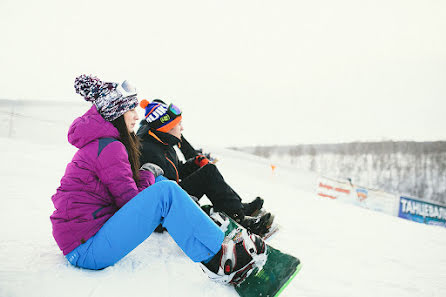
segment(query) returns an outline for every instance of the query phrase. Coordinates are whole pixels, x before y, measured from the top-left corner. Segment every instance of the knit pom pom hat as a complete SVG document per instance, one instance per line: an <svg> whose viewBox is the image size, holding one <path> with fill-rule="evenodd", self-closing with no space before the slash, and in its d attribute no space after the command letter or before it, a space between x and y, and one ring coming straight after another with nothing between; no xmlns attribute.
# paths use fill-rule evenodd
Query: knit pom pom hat
<svg viewBox="0 0 446 297"><path fill-rule="evenodd" d="M140 106L145 110L145 119L148 123L150 128L162 132L167 132L177 125L182 119L182 113L180 109L173 104L167 105L160 99L156 99L151 102L145 99L140 102Z"/></svg>
<svg viewBox="0 0 446 297"><path fill-rule="evenodd" d="M113 121L128 111L135 108L138 104L136 88L135 90L127 80L119 84L114 82L102 82L99 78L87 75L78 76L75 80L74 86L77 93L84 97L85 100L93 103L96 107L98 111L106 121Z"/></svg>

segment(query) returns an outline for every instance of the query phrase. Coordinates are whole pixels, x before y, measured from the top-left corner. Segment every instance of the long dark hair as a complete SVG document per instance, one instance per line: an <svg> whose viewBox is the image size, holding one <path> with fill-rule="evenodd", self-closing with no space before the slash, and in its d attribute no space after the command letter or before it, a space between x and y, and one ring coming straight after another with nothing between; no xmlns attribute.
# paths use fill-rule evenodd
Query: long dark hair
<svg viewBox="0 0 446 297"><path fill-rule="evenodd" d="M139 177L140 160L139 162L140 154L140 143L139 139L134 132L129 133L123 115L121 116L110 122L118 129L120 136L120 140L126 148L128 155L129 163L130 163L135 183L139 182Z"/></svg>

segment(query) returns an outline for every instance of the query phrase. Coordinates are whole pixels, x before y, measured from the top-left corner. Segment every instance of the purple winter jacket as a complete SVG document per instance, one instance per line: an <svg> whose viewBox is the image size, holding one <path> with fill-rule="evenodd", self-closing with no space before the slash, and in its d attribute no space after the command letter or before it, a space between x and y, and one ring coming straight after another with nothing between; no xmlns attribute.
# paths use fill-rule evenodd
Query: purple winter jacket
<svg viewBox="0 0 446 297"><path fill-rule="evenodd" d="M154 183L154 175L149 171L140 171L140 180L138 184L134 182L127 152L125 147L119 140L119 132L111 123L104 120L94 105L84 115L76 119L70 127L68 134L68 141L79 149L74 156L71 162L67 165L65 173L61 180L61 184L56 193L51 197L56 209L50 217L53 228L53 235L64 256L93 236L114 213L142 190Z"/></svg>

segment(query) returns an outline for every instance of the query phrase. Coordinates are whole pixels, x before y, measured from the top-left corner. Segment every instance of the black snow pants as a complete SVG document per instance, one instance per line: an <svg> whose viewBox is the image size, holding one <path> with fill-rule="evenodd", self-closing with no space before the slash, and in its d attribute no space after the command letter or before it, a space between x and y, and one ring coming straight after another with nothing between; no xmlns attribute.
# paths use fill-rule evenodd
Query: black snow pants
<svg viewBox="0 0 446 297"><path fill-rule="evenodd" d="M215 210L230 213L239 210L243 208L240 197L225 181L218 169L214 164L209 163L195 171L181 180L179 184L188 194L197 197L199 200L205 194L212 203Z"/></svg>

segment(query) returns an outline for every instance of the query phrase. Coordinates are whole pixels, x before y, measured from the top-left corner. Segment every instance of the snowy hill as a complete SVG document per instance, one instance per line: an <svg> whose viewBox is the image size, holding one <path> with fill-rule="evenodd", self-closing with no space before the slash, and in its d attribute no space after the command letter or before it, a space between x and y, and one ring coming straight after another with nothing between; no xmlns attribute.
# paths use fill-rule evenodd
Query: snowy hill
<svg viewBox="0 0 446 297"><path fill-rule="evenodd" d="M267 161L248 154L217 148L205 148L219 158L218 166L228 181L239 194L248 201L258 195L265 198L265 207L274 213L282 229L268 241L273 246L299 257L303 264L302 270L281 296L393 296L446 296L446 229L416 223L349 205L317 197L314 191L317 175L284 166L278 166L273 174ZM0 138L0 179L1 183L0 234L0 296L12 297L31 296L39 297L124 296L238 296L231 288L213 283L201 272L199 266L190 261L176 245L168 234L154 234L129 255L112 267L99 271L89 271L71 267L62 255L52 237L49 217L53 210L50 198L58 186L67 162L71 159L74 149L67 144L42 145L19 139Z"/></svg>

